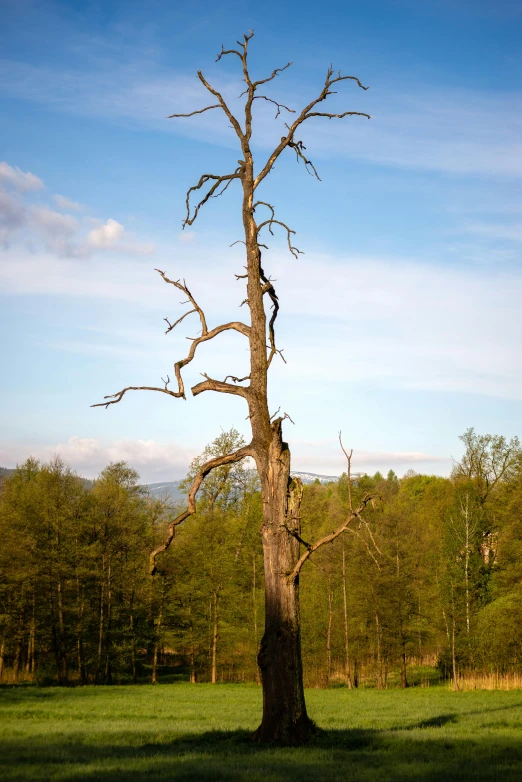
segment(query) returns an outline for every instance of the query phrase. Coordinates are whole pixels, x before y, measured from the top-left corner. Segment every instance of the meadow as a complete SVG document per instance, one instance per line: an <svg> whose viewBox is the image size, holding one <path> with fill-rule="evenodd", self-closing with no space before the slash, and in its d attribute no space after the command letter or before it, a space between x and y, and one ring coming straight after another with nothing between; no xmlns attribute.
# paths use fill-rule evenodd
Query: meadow
<svg viewBox="0 0 522 782"><path fill-rule="evenodd" d="M158 780L261 780L269 782L288 780L421 780L520 780L522 776L522 691L493 691L453 692L444 687L351 691L345 688L306 691L309 712L319 729L306 748L263 747L250 743L249 734L257 725L261 714L261 689L253 685L176 684L72 688L0 687L0 778L3 782L26 781L116 781L151 782Z"/></svg>

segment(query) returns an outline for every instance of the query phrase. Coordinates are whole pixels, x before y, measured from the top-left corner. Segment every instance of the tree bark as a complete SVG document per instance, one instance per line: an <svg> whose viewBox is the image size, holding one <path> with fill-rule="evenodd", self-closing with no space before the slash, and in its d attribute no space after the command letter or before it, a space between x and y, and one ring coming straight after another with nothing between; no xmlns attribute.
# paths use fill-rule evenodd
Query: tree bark
<svg viewBox="0 0 522 782"><path fill-rule="evenodd" d="M68 680L68 659L65 635L65 626L63 606L63 588L61 575L59 575L57 584L58 598L58 613L60 640L59 643L60 667L60 684L67 684Z"/></svg>
<svg viewBox="0 0 522 782"><path fill-rule="evenodd" d="M326 657L327 679L328 684L330 681L332 671L331 642L333 618L333 589L331 577L328 580L328 619L326 643Z"/></svg>
<svg viewBox="0 0 522 782"><path fill-rule="evenodd" d="M253 614L254 647L256 651L255 680L259 686L261 683L261 679L260 670L257 661L258 639L257 616L256 586L256 555L254 551L253 556L253 581L252 592Z"/></svg>
<svg viewBox="0 0 522 782"><path fill-rule="evenodd" d="M163 615L164 591L164 584L163 582L158 616L155 628L155 634L153 656L152 668L151 683L157 683L157 672L158 658L161 639L161 631Z"/></svg>
<svg viewBox="0 0 522 782"><path fill-rule="evenodd" d="M218 592L214 590L212 606L213 612L213 629L212 634L211 657L211 684L217 684L217 654L218 632L218 603L219 601Z"/></svg>
<svg viewBox="0 0 522 782"><path fill-rule="evenodd" d="M347 599L346 580L346 574L345 551L344 545L343 543L342 558L342 573L343 595L343 609L344 631L345 659L345 674L347 685L351 690L353 686L351 675L350 666L349 644L348 625Z"/></svg>
<svg viewBox="0 0 522 782"><path fill-rule="evenodd" d="M112 681L111 652L112 643L111 636L112 614L112 575L111 558L109 558L107 573L107 610L106 633L106 649L105 672L104 679L105 683L111 685Z"/></svg>
<svg viewBox="0 0 522 782"><path fill-rule="evenodd" d="M134 623L134 615L131 609L130 618L131 644L131 656L132 678L134 684L138 683L137 682L137 670L136 647L136 641Z"/></svg>
<svg viewBox="0 0 522 782"><path fill-rule="evenodd" d="M288 578L299 558L299 542L291 533L300 531L299 511L302 495L302 485L299 479L290 481L290 453L281 436L281 421L272 424L273 438L270 450L270 459L262 481L264 517L262 531L265 578L265 628L258 657L263 687L263 719L253 738L262 742L279 742L285 744L300 744L308 740L312 724L306 712L302 674L299 599L299 576L294 580Z"/></svg>
<svg viewBox="0 0 522 782"><path fill-rule="evenodd" d="M242 215L246 256L246 271L247 291L246 303L250 312L251 326L235 322L216 327L209 332L204 314L185 284L168 279L161 270L157 270L166 282L172 284L186 295L201 320L201 336L193 339L189 354L174 365L178 390L169 389L170 377L162 387L128 386L97 405L105 407L119 403L128 391L149 390L166 394L176 398L186 398L181 369L193 360L198 345L231 328L249 338L250 374L243 379L228 375L223 382L207 377L190 389L195 397L206 390L235 395L247 400L252 434L251 444L235 452L209 461L195 478L188 495L187 509L171 522L167 540L151 553L151 574L156 573L155 558L172 543L175 527L196 511L195 496L206 474L217 466L249 456L254 458L261 483L263 506L262 538L265 573L265 629L258 656L263 688L263 720L253 738L259 741L299 744L307 740L312 724L306 713L302 676L299 609L299 572L303 562L299 557L300 531L299 509L302 492L300 481L290 481L290 454L287 444L282 441L282 423L287 414L273 421L268 408L267 373L274 357L282 354L275 344L274 324L279 308L278 298L271 280L266 276L261 263L260 231L265 228L271 233L275 224L285 231L289 250L296 260L300 252L290 243L294 231L275 217L274 207L266 202L253 200L257 189L271 171L282 152L289 147L303 163L307 171L319 178L314 165L303 155L304 145L295 135L299 127L310 118L321 117L330 119L356 115L371 119L367 113L350 111L338 114L314 110L332 93L331 87L341 81L354 80L361 89L367 90L356 76L343 76L330 67L320 94L298 113L255 91L270 81L292 64L274 70L270 77L256 81L251 80L247 63L248 44L253 35L250 31L239 44L240 50L222 51L217 59L230 54L240 56L245 84L244 122L239 122L230 110L220 92L214 89L198 70L198 79L218 102L189 114L174 114L169 117L186 117L221 107L239 140L242 158L233 173L223 175L203 174L197 185L188 189L186 200L187 214L182 226L192 225L201 209L211 198L223 194L233 180L240 181L243 190ZM296 115L278 144L256 175L250 143L252 135L253 101L260 97L276 105L279 113L282 108ZM305 559L317 548L340 534L346 525L327 538L308 548ZM256 224L255 211L258 206L269 210L267 219ZM265 293L270 300L272 311L268 324L264 303ZM202 197L197 206L191 205L191 193ZM186 315L172 324L167 320L170 332ZM240 383L251 381L246 387Z"/></svg>
<svg viewBox="0 0 522 782"><path fill-rule="evenodd" d="M379 618L378 612L376 610L375 614L376 636L376 654L377 676L377 689L383 689L383 671L382 667L381 644L381 634Z"/></svg>
<svg viewBox="0 0 522 782"><path fill-rule="evenodd" d="M102 556L102 569L100 589L99 616L98 648L97 655L97 661L94 681L97 685L100 683L99 679L101 668L104 634L104 602L105 598L104 591L105 569L105 555Z"/></svg>

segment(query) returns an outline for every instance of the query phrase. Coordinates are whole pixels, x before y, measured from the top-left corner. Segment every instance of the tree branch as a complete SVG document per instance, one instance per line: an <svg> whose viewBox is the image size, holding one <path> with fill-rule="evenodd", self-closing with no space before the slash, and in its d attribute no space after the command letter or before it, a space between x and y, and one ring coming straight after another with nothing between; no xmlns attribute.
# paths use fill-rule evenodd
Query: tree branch
<svg viewBox="0 0 522 782"><path fill-rule="evenodd" d="M253 83L254 89L261 85L269 82L275 78L280 73L284 71L291 66L294 62L288 62L284 67L274 69L271 75L265 79L259 80Z"/></svg>
<svg viewBox="0 0 522 782"><path fill-rule="evenodd" d="M347 529L349 525L354 519L358 518L367 505L374 499L373 495L366 495L356 510L351 511L346 520L335 530L322 538L315 543L310 545L307 549L301 556L294 568L288 576L289 582L294 582L298 576L303 565L314 552L324 545L332 542Z"/></svg>
<svg viewBox="0 0 522 782"><path fill-rule="evenodd" d="M312 116L328 116L328 118L349 116L354 115L364 116L370 119L370 115L360 112L346 112L341 115L328 115L313 111L316 105L326 99L333 91L329 88L337 82L345 80L354 80L361 89L366 90L369 88L364 86L357 77L351 76L342 76L339 70L337 77L333 78L333 69L331 65L328 70L323 89L317 98L313 100L302 110L300 114L288 128L288 132L286 136L282 137L281 141L272 153L254 181L254 191L271 170L276 160L286 147L300 142L294 142L294 136L295 132L300 125ZM264 82L255 82L256 86ZM273 78L276 72L270 77Z"/></svg>
<svg viewBox="0 0 522 782"><path fill-rule="evenodd" d="M201 82L211 94L218 99L220 105L233 127L242 144L246 136L245 135L236 118L232 114L221 94L210 85L203 76L202 72L198 70L197 75Z"/></svg>
<svg viewBox="0 0 522 782"><path fill-rule="evenodd" d="M208 106L202 109L194 111L189 113L175 114L167 116L166 118L184 118L189 117L206 112L206 111L211 110L217 108L221 108L220 104L216 104L214 105Z"/></svg>
<svg viewBox="0 0 522 782"><path fill-rule="evenodd" d="M213 391L240 396L247 399L249 395L249 388L247 387L232 385L223 381L219 381L211 378L203 372L202 374L205 380L197 384L190 389L194 397L205 391Z"/></svg>
<svg viewBox="0 0 522 782"><path fill-rule="evenodd" d="M263 99L277 106L277 112L274 118L275 120L280 116L281 107L290 113L296 113L295 110L291 109L285 105L263 95L257 95L252 99Z"/></svg>
<svg viewBox="0 0 522 782"><path fill-rule="evenodd" d="M220 325L209 331L204 313L197 303L185 282L175 281L168 278L163 270L155 269L165 282L173 285L187 296L189 302L193 305L193 309L173 324L169 324L168 333L187 315L194 311L198 313L201 325L201 335L193 340L187 356L174 364L174 370L178 384L178 391L172 391L167 388L169 380L163 388L143 386L133 386L127 387L116 393L103 397L108 401L90 406L108 408L109 405L119 403L127 391L134 390L148 390L162 392L174 397L186 399L185 390L181 370L185 366L192 361L199 345L212 339L224 331L233 330L250 338L250 327L239 321L235 321ZM238 387L217 381L213 381L205 375L206 381L195 386L191 389L194 396L206 390L212 390L244 396L246 399L248 392L248 388Z"/></svg>
<svg viewBox="0 0 522 782"><path fill-rule="evenodd" d="M223 194L234 179L240 179L244 168L244 161L238 161L240 164L233 174L221 175L203 174L200 179L197 185L190 187L186 195L186 200L187 216L182 222L182 227L193 225L198 215L199 211L210 198L214 197L218 197ZM206 184L211 181L214 182L206 194L196 206L191 217L190 200L191 193L201 189ZM216 193L218 188L225 183L222 189Z"/></svg>
<svg viewBox="0 0 522 782"><path fill-rule="evenodd" d="M255 455L251 444L239 449L233 453L217 457L206 462L200 469L196 475L189 490L187 500L187 508L174 519L169 525L169 530L168 535L164 542L153 551L150 556L150 572L153 576L156 571L156 557L161 553L168 549L175 535L175 528L190 516L196 512L196 495L205 477L214 469L223 465L237 462L249 456Z"/></svg>
<svg viewBox="0 0 522 782"><path fill-rule="evenodd" d="M305 253L292 245L290 239L291 234L295 234L295 231L291 229L284 223L271 217L271 218L263 222L258 226L257 231L258 236L263 227L268 225L270 234L274 236L272 229L272 225L276 224L282 226L287 232L287 241L289 250L293 256L297 259L299 254L303 254Z"/></svg>

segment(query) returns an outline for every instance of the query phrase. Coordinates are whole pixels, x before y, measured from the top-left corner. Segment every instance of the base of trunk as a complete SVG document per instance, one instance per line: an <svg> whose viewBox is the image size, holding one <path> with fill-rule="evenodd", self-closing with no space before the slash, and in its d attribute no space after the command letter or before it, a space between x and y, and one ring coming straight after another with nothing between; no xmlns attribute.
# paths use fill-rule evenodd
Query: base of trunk
<svg viewBox="0 0 522 782"><path fill-rule="evenodd" d="M295 746L305 744L316 732L316 728L315 723L306 715L304 715L294 723L286 723L282 720L275 717L269 720L266 718L252 735L251 740L258 743L274 743L286 746Z"/></svg>

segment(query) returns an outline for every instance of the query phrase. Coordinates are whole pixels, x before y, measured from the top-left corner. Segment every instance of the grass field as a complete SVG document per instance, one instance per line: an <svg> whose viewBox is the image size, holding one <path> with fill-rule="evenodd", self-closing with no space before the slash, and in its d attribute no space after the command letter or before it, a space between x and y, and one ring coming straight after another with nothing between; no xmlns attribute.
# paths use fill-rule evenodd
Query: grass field
<svg viewBox="0 0 522 782"><path fill-rule="evenodd" d="M262 780L266 782L293 780L388 780L522 780L522 691L454 693L443 687L383 691L335 689L307 691L308 711L321 729L308 746L301 748L267 748L250 744L249 733L260 721L261 689L247 685L178 684L153 686L89 687L70 689L26 687L0 687L0 779L5 782L13 780L115 782L122 780L153 782L157 780Z"/></svg>

